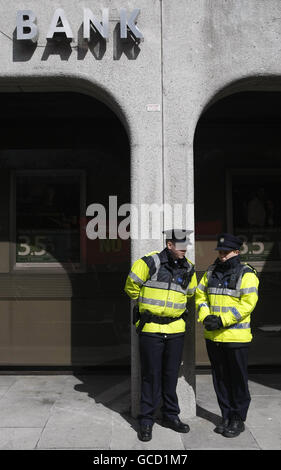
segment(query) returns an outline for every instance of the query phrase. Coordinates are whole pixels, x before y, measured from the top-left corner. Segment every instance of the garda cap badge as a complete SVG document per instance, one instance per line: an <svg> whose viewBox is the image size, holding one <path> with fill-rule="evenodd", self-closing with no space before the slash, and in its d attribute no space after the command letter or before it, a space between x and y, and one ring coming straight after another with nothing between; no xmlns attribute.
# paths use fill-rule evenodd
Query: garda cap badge
<svg viewBox="0 0 281 470"><path fill-rule="evenodd" d="M224 238L223 236L222 239L221 237L219 241L221 242L219 243L223 243L225 239Z"/></svg>

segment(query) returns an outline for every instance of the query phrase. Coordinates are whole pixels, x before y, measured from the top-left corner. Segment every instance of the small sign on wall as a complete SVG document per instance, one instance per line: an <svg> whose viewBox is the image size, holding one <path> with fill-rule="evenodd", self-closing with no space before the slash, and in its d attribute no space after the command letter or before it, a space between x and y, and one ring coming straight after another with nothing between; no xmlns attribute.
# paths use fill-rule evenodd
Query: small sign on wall
<svg viewBox="0 0 281 470"><path fill-rule="evenodd" d="M161 107L160 104L147 104L146 106L146 110L149 112L159 112L161 111Z"/></svg>

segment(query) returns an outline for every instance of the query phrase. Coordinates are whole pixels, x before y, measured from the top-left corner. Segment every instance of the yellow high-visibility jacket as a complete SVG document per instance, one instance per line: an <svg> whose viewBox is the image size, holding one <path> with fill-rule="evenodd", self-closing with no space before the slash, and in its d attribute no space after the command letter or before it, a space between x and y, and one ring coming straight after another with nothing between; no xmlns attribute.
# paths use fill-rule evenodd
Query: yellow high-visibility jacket
<svg viewBox="0 0 281 470"><path fill-rule="evenodd" d="M186 258L178 265L170 266L166 248L161 252L152 252L148 254L134 263L127 278L125 286L125 291L130 298L137 301L140 313L145 312L162 317L180 317L185 312L188 300L194 295L197 285L197 279L192 262ZM151 322L145 324L142 330L143 332L162 333L179 333L185 331L186 325L184 320L181 318L168 324L162 324ZM182 287L184 278L186 286ZM139 322L137 322L136 327L138 326Z"/></svg>
<svg viewBox="0 0 281 470"><path fill-rule="evenodd" d="M197 288L195 297L196 309L198 313L198 322L203 322L207 315L216 315L220 317L224 326L217 330L210 331L204 330L204 334L205 338L213 341L224 342L249 342L253 339L250 326L251 314L255 307L258 299L258 288L259 282L255 269L244 263L239 263L240 269L239 276L236 283L235 288L226 287L219 284L215 287L210 286L213 271L215 268L215 264L211 265L205 273Z"/></svg>

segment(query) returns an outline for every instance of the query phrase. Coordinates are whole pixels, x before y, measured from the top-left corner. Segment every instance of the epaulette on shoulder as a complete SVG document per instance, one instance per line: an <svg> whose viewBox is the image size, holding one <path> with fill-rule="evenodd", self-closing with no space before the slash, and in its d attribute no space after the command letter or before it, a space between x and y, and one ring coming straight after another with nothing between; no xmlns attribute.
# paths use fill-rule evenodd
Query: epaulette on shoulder
<svg viewBox="0 0 281 470"><path fill-rule="evenodd" d="M159 253L159 251L153 251L149 253L144 255L144 257L148 257L153 255Z"/></svg>
<svg viewBox="0 0 281 470"><path fill-rule="evenodd" d="M149 253L148 253L141 258L144 262L150 266L153 264L153 260L152 256L160 252L158 251L154 251Z"/></svg>
<svg viewBox="0 0 281 470"><path fill-rule="evenodd" d="M147 265L150 270L155 268L155 262L153 256L154 255L159 253L159 251L154 251L147 254L141 258L143 262Z"/></svg>
<svg viewBox="0 0 281 470"><path fill-rule="evenodd" d="M256 270L253 266L248 263L245 262L243 263L246 268L247 268L249 269L245 272L255 272L253 273L257 275L257 271Z"/></svg>

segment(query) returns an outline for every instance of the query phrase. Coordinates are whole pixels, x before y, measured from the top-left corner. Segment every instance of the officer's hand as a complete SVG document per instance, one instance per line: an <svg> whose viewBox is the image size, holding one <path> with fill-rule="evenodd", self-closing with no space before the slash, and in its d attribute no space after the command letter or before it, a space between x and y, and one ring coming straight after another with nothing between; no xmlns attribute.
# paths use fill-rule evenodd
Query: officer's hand
<svg viewBox="0 0 281 470"><path fill-rule="evenodd" d="M204 326L207 331L211 331L219 329L223 327L223 325L222 321L220 317L215 315L207 315L203 322Z"/></svg>

